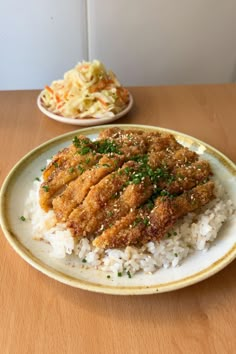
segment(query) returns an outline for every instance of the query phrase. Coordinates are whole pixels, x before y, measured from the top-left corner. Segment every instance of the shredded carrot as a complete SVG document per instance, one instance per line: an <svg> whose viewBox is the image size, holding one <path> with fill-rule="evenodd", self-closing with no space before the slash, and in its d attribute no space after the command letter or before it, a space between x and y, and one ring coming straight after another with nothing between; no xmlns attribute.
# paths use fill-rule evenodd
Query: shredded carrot
<svg viewBox="0 0 236 354"><path fill-rule="evenodd" d="M93 93L93 92L100 91L106 87L107 81L108 80L101 80L96 84L91 86L90 88L90 92Z"/></svg>
<svg viewBox="0 0 236 354"><path fill-rule="evenodd" d="M52 88L47 85L45 87L45 89L46 89L52 94L54 94L54 91L51 89Z"/></svg>
<svg viewBox="0 0 236 354"><path fill-rule="evenodd" d="M88 69L89 67L89 65L85 64L82 65L78 68L83 70L84 69Z"/></svg>
<svg viewBox="0 0 236 354"><path fill-rule="evenodd" d="M58 94L55 94L56 99L59 104L61 101L61 100Z"/></svg>
<svg viewBox="0 0 236 354"><path fill-rule="evenodd" d="M58 105L57 106L58 110L59 109L63 107L63 103L62 103Z"/></svg>
<svg viewBox="0 0 236 354"><path fill-rule="evenodd" d="M109 105L105 102L105 101L98 97L97 99L106 107Z"/></svg>

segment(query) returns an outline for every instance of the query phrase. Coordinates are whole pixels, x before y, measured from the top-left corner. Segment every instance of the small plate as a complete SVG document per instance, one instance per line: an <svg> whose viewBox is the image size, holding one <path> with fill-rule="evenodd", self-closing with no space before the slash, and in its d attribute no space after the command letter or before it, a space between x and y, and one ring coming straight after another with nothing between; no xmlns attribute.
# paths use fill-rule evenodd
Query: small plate
<svg viewBox="0 0 236 354"><path fill-rule="evenodd" d="M236 258L236 220L232 218L223 225L215 241L207 252L197 251L186 258L181 265L174 268L161 269L152 274L141 272L136 273L132 278L115 276L108 279L105 272L94 269L82 268L69 256L64 259L56 259L50 256L51 246L43 242L37 241L32 238L32 228L30 223L22 222L19 218L23 215L24 203L33 184L34 179L40 175L47 159L57 152L70 144L73 138L77 133L85 135L94 140L102 130L113 125L98 127L94 127L68 133L53 139L36 148L20 160L8 175L1 189L0 202L1 212L0 217L2 230L10 244L20 256L35 268L50 277L65 284L79 288L102 293L121 295L133 295L150 294L171 291L191 285L208 278L222 269ZM175 131L142 125L120 125L119 127L125 129L142 129L146 131L158 131L172 133L180 143L203 155L202 157L210 161L214 174L228 193L236 206L236 166L224 155L209 145L187 135Z"/></svg>
<svg viewBox="0 0 236 354"><path fill-rule="evenodd" d="M58 115L47 110L43 105L41 101L41 94L43 93L40 93L37 99L37 105L41 112L50 118L59 122L75 125L84 126L95 126L112 122L120 118L126 114L130 111L133 105L133 98L131 94L129 92L129 102L125 109L118 113L112 117L98 118L86 118L82 119L72 118L68 118Z"/></svg>

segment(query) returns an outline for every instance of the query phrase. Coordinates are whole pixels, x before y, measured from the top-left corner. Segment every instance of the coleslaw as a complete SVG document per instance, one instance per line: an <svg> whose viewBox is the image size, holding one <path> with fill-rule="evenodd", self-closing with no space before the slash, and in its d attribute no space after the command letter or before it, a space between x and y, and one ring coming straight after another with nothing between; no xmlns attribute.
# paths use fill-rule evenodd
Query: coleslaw
<svg viewBox="0 0 236 354"><path fill-rule="evenodd" d="M127 89L122 86L112 71L107 71L104 65L99 60L95 60L91 62L84 61L79 63L72 69L66 72L62 80L53 81L50 86L45 86L45 88L41 94L41 102L46 109L61 116L69 118L97 118L112 117L123 110L129 104L129 93Z"/></svg>

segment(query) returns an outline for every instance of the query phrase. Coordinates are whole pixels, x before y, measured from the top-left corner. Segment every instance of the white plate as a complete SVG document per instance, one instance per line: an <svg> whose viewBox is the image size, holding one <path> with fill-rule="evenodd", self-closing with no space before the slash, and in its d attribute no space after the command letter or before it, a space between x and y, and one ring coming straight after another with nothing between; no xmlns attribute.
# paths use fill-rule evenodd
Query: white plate
<svg viewBox="0 0 236 354"><path fill-rule="evenodd" d="M60 116L49 111L44 107L41 101L41 92L37 99L37 105L41 112L50 118L59 122L75 125L84 126L95 126L112 122L120 118L129 112L133 105L133 98L131 94L129 92L129 102L125 109L124 109L120 112L112 117L98 118L86 118L82 119L68 118Z"/></svg>
<svg viewBox="0 0 236 354"><path fill-rule="evenodd" d="M128 295L148 294L175 290L198 282L211 276L222 269L236 257L236 220L228 221L222 228L216 240L207 252L198 251L188 257L181 266L175 268L161 269L151 275L140 272L131 278L114 276L108 280L104 272L92 269L84 269L80 267L69 257L65 260L59 260L49 257L50 246L42 242L33 240L31 227L29 223L20 221L19 217L23 214L24 202L35 178L41 174L40 169L45 165L45 161L58 151L69 144L77 132L70 132L47 142L32 151L19 161L7 177L2 187L0 200L1 204L1 225L7 240L19 255L35 268L52 278L68 285L92 291L111 294ZM203 157L209 160L216 176L229 193L231 198L236 206L236 166L226 157L212 147L194 138L174 131L154 127L135 125L121 125L120 127L126 129L134 128L165 131L173 133L179 142L198 152L203 152ZM108 126L80 129L78 134L83 134L93 139L97 137L98 133Z"/></svg>

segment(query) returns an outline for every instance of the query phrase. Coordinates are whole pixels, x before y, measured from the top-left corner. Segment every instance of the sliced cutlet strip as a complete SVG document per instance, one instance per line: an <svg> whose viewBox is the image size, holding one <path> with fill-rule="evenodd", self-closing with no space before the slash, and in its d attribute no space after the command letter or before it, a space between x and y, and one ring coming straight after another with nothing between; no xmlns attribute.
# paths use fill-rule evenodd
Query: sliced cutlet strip
<svg viewBox="0 0 236 354"><path fill-rule="evenodd" d="M68 161L70 161L78 151L78 147L75 145L78 145L74 143L67 147L63 149L64 150L58 152L57 154L53 156L52 160L45 169L43 173L43 180L46 181L51 179L56 175L59 170L64 168L64 165L68 166L67 165ZM80 141L83 146L85 146L90 147L92 143L90 139L86 137L81 135L76 137L75 141Z"/></svg>
<svg viewBox="0 0 236 354"><path fill-rule="evenodd" d="M101 132L101 133L99 137L99 141L108 141L112 142L116 144L120 152L125 155L126 159L127 160L133 156L145 154L147 152L147 148L146 139L144 138L144 134L142 131L136 130L124 130L117 128L111 128Z"/></svg>
<svg viewBox="0 0 236 354"><path fill-rule="evenodd" d="M182 145L178 143L174 136L171 134L156 132L148 132L150 133L145 133L144 140L145 138L148 149L148 152L154 151L157 152L162 150L166 150L166 152L173 151L178 149L182 147Z"/></svg>
<svg viewBox="0 0 236 354"><path fill-rule="evenodd" d="M100 154L95 154L92 152L85 155L81 155L76 153L62 165L64 166L58 167L56 171L51 175L49 179L41 184L39 192L39 200L41 208L47 211L52 207L52 202L53 198L62 192L65 188L67 184L76 178L80 175L86 170L96 164L101 156Z"/></svg>
<svg viewBox="0 0 236 354"><path fill-rule="evenodd" d="M107 175L115 170L120 167L124 160L124 155L115 155L114 157L110 157L105 155L99 160L98 164L87 170L80 176L75 180L69 183L65 190L62 194L57 197L53 199L53 209L55 213L57 220L61 222L65 222L72 211L76 207L82 202L88 193L91 187L95 185L103 178Z"/></svg>
<svg viewBox="0 0 236 354"><path fill-rule="evenodd" d="M129 129L125 130L117 127L114 127L106 129L102 131L101 131L98 138L101 139L117 139L122 136L124 135L133 134L143 136L145 135L145 132L141 130L137 129Z"/></svg>
<svg viewBox="0 0 236 354"><path fill-rule="evenodd" d="M158 187L163 190L167 191L170 194L179 194L186 190L190 190L195 186L199 184L204 182L211 175L211 171L210 164L204 160L200 160L193 163L188 166L178 167L173 169L171 173L166 179L159 181Z"/></svg>
<svg viewBox="0 0 236 354"><path fill-rule="evenodd" d="M142 243L146 243L151 239L159 239L165 235L168 231L180 217L182 217L188 213L196 210L205 205L214 198L214 183L210 181L204 184L199 185L188 191L186 191L182 194L175 198L163 197L158 197L155 202L155 206L150 214L149 220L150 224L145 230L145 234L142 239Z"/></svg>
<svg viewBox="0 0 236 354"><path fill-rule="evenodd" d="M143 155L136 161L139 161L139 167L136 172L133 173L130 183L135 183L139 184L129 186L118 198L107 203L105 209L101 209L96 213L96 217L89 219L86 225L86 231L84 235L95 235L114 222L114 220L118 220L130 211L131 208L137 208L148 199L159 185L160 181L169 187L169 184L162 179L165 178L169 179L170 176L166 169L164 172L160 171L160 175L155 179L155 168L154 173L149 169L150 165L146 163L150 155ZM172 151L175 161L181 162L181 165L186 162L186 157L190 160L196 159L196 154L191 152L188 154L186 150L181 153L177 153L177 151ZM132 192L135 199L138 195L141 195L142 202L131 205L132 203ZM162 157L171 152L161 151L152 154L157 154ZM157 159L154 164L158 166L162 164L162 158L158 163ZM176 166L173 163L171 167ZM161 156L161 153L165 154ZM152 178L154 175L154 181ZM111 217L107 217L108 214ZM130 199L130 202L127 200Z"/></svg>
<svg viewBox="0 0 236 354"><path fill-rule="evenodd" d="M129 185L126 187L119 197L115 199L108 202L105 208L98 210L95 216L90 218L86 225L86 236L88 237L95 236L100 233L105 229L111 227L111 225L125 215L133 211L148 200L151 196L153 192L153 185L145 179L142 183Z"/></svg>
<svg viewBox="0 0 236 354"><path fill-rule="evenodd" d="M115 199L123 188L125 184L129 181L130 177L134 170L138 168L138 164L133 161L127 161L121 168L105 177L91 189L84 200L82 204L73 210L68 219L67 226L72 229L73 234L79 236L83 236L90 232L89 223L93 217L96 222L97 214L101 209L105 208L110 199Z"/></svg>
<svg viewBox="0 0 236 354"><path fill-rule="evenodd" d="M137 217L138 212L139 211L135 210L128 214L117 221L114 225L107 229L93 240L93 246L100 248L106 249L109 248L118 248L127 246L130 244L129 241L130 225L132 225Z"/></svg>
<svg viewBox="0 0 236 354"><path fill-rule="evenodd" d="M188 166L190 164L198 160L198 155L194 152L184 147L181 148L177 147L177 149L172 151L166 151L166 149L159 151L151 151L148 155L148 164L153 168L163 167L167 170L171 170L180 167Z"/></svg>
<svg viewBox="0 0 236 354"><path fill-rule="evenodd" d="M192 212L208 203L212 199L214 198L214 182L207 182L206 184L200 185L192 189L173 199L166 197L157 197L154 207L149 216L146 210L135 210L116 222L112 227L106 230L100 235L93 240L93 245L100 248L119 248L131 245L141 245L153 240L161 239L173 226L177 220L185 215L189 212Z"/></svg>

